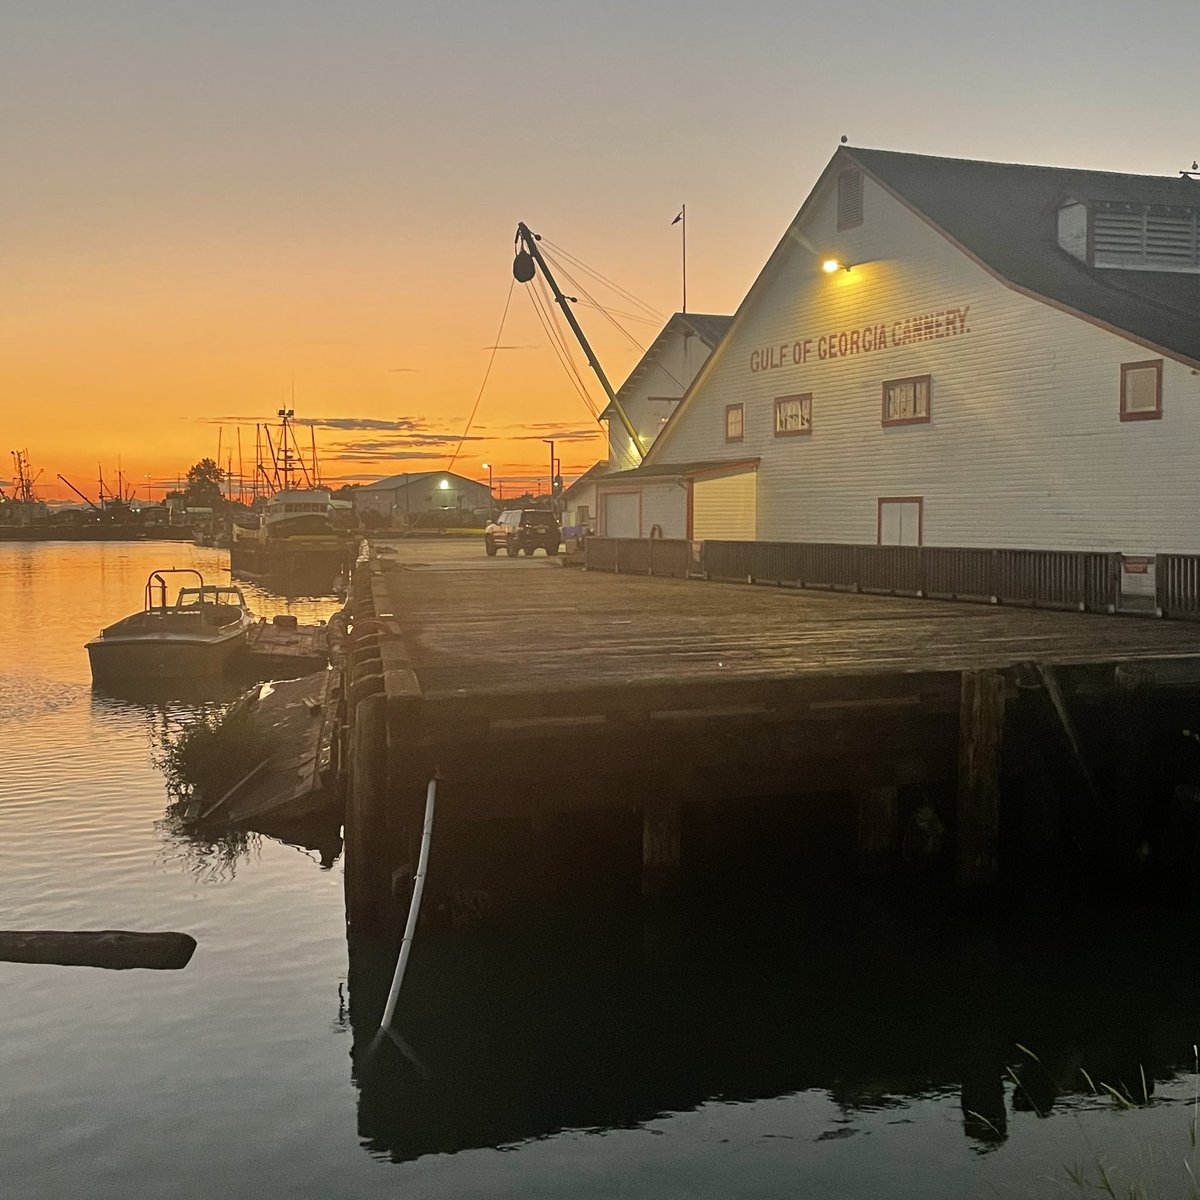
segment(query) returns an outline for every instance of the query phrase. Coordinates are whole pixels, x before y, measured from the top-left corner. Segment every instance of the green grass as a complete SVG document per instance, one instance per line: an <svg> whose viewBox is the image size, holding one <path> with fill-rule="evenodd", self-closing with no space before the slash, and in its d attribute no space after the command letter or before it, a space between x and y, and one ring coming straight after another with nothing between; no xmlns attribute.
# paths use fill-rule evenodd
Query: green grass
<svg viewBox="0 0 1200 1200"><path fill-rule="evenodd" d="M202 716L174 737L168 738L158 765L164 774L169 794L178 802L185 802L193 798L212 804L270 754L275 747L274 738L261 728L248 708L236 705L220 714Z"/></svg>

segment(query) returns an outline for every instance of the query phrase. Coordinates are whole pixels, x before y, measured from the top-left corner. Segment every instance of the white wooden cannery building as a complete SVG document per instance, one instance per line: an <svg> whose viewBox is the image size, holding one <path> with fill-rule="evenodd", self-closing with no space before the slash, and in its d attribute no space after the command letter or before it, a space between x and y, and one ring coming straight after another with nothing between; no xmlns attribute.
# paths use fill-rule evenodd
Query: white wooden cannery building
<svg viewBox="0 0 1200 1200"><path fill-rule="evenodd" d="M677 312L671 316L615 394L644 448L652 445L732 320L729 316ZM591 468L565 491L563 498L563 532L585 526L594 531L605 520L598 503L597 484L602 477L637 467L641 457L611 402L599 415L608 424L608 459ZM627 523L616 536L649 536L650 524L643 530ZM614 499L612 525L617 524L616 508L622 502Z"/></svg>
<svg viewBox="0 0 1200 1200"><path fill-rule="evenodd" d="M608 474L596 484L599 534L787 541L1112 551L1127 554L1200 553L1200 178L1143 176L940 158L842 146L834 156L638 469Z"/></svg>

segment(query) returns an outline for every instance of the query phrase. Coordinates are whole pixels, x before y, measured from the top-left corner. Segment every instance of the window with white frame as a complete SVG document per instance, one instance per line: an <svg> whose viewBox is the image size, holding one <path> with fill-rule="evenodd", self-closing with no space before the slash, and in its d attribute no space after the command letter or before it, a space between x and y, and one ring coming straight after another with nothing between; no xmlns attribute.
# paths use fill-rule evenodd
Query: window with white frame
<svg viewBox="0 0 1200 1200"><path fill-rule="evenodd" d="M930 419L931 376L923 376L884 381L882 391L882 422L884 426L928 423Z"/></svg>
<svg viewBox="0 0 1200 1200"><path fill-rule="evenodd" d="M730 442L742 442L744 435L744 405L740 404L727 405L725 411L725 441Z"/></svg>
<svg viewBox="0 0 1200 1200"><path fill-rule="evenodd" d="M1121 421L1155 419L1162 417L1162 381L1163 359L1121 364L1121 390L1120 417Z"/></svg>
<svg viewBox="0 0 1200 1200"><path fill-rule="evenodd" d="M800 394L775 398L775 436L792 436L812 433L812 394Z"/></svg>

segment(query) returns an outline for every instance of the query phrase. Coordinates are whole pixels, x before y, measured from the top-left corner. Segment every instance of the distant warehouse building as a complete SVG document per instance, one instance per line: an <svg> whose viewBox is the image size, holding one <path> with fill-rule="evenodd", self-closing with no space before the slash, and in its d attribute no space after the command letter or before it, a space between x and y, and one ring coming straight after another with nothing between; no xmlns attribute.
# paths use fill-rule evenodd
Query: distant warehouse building
<svg viewBox="0 0 1200 1200"><path fill-rule="evenodd" d="M1136 555L1200 551L1200 179L1152 177L940 158L844 147L838 149L722 336L637 469L614 472L596 481L600 535L673 537L1107 551Z"/></svg>
<svg viewBox="0 0 1200 1200"><path fill-rule="evenodd" d="M423 514L459 510L488 512L492 506L491 493L486 483L481 483L451 472L418 472L397 474L354 489L352 493L355 510L360 518L369 512L395 526L407 525Z"/></svg>

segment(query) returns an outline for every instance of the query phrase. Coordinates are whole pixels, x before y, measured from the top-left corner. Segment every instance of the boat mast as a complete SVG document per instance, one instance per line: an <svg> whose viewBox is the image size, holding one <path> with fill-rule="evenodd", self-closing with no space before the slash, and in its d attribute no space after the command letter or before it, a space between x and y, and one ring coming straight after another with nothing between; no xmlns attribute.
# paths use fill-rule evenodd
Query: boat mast
<svg viewBox="0 0 1200 1200"><path fill-rule="evenodd" d="M539 267L557 302L617 414L640 460L644 458L646 452L641 440L619 400L571 309L568 298L563 294L548 267L537 245L540 236L533 233L523 222L518 222L516 241L523 247L515 256L513 270L514 278L521 283L529 283L534 275L534 262Z"/></svg>
<svg viewBox="0 0 1200 1200"><path fill-rule="evenodd" d="M15 471L16 492L13 499L29 503L39 502L35 490L35 484L43 472L39 471L36 477L31 475L28 455L28 451L19 451L15 450L10 453L14 463Z"/></svg>

